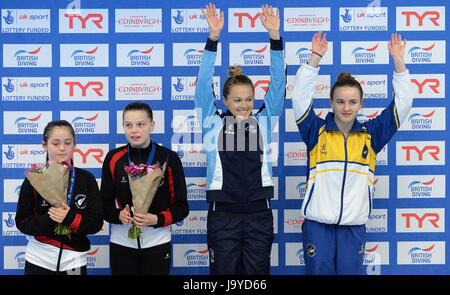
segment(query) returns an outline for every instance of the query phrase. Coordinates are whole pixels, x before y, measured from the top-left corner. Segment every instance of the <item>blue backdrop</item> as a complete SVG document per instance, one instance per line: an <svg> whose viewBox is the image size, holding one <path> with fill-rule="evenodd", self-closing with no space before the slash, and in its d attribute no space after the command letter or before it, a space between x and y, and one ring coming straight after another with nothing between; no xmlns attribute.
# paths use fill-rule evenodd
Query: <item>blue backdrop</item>
<svg viewBox="0 0 450 295"><path fill-rule="evenodd" d="M78 144L74 154L75 166L90 170L100 182L102 161L108 150L126 142L121 126L121 109L132 100L148 102L155 112L156 129L151 139L178 152L185 168L191 213L184 221L173 226L172 274L208 274L208 256L206 244L205 156L201 143L200 129L193 110L193 97L198 66L208 33L208 26L199 9L206 6L207 1L150 1L24 0L1 2L1 47L0 61L2 82L0 124L2 155L0 173L0 209L2 213L2 235L0 239L0 274L23 274L26 237L15 228L14 219L18 195L25 171L33 163L42 163L46 157L41 145L43 127L52 119L66 119L76 127ZM285 50L288 77L285 110L279 121L272 148L277 198L273 202L275 236L271 260L271 274L304 274L300 208L305 188L306 149L294 123L291 101L293 79L299 66L309 60L312 34L320 29L327 32L329 50L323 59L314 104L317 114L323 117L330 109L328 97L330 88L340 72L347 71L358 77L365 91L361 121L375 117L392 99L392 75L394 67L386 46L392 32L400 32L408 41L405 56L415 98L411 113L401 129L377 158L374 209L367 227L368 235L365 259L367 274L450 274L446 244L450 242L446 212L449 207L446 197L446 181L448 174L446 144L449 138L445 99L447 42L445 1L430 0L366 1L272 1L268 3L279 9ZM242 64L244 72L255 82L256 108L260 106L269 81L268 36L259 20L262 2L229 0L216 3L217 9L225 11L225 25L221 35L214 84L218 107L224 109L221 98L221 85L226 80L228 65ZM100 233L90 237L92 245L88 260L88 274L109 274L109 224L105 225Z"/></svg>

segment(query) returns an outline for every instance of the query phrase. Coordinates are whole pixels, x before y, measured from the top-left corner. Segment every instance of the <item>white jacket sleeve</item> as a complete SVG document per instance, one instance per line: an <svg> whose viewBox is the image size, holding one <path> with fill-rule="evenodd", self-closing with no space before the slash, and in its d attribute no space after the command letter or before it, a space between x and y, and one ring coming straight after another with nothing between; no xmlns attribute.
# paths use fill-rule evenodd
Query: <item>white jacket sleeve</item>
<svg viewBox="0 0 450 295"><path fill-rule="evenodd" d="M294 83L292 102L295 120L297 121L306 113L310 106L312 102L313 95L315 91L315 87L318 74L320 68L315 68L306 64L301 66L297 72Z"/></svg>
<svg viewBox="0 0 450 295"><path fill-rule="evenodd" d="M396 73L394 70L393 79L393 87L395 95L395 104L397 108L397 112L399 120L400 126L406 118L408 114L412 107L412 103L413 99L411 87L411 81L409 73L409 69L401 73Z"/></svg>

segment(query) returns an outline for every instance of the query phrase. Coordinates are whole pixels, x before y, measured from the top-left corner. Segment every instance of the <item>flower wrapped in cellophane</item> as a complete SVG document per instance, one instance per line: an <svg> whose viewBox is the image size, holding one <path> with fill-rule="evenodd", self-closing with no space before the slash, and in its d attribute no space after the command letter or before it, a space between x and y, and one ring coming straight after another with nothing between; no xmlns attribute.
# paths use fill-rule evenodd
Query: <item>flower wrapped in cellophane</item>
<svg viewBox="0 0 450 295"><path fill-rule="evenodd" d="M56 162L49 162L47 166L39 166L35 164L32 164L30 169L26 173L26 177L34 188L41 196L47 202L54 207L60 207L62 202L67 202L67 191L68 187L70 170L75 168L66 161L60 163ZM60 235L66 235L70 238L72 232L70 228L59 223L54 229L54 233Z"/></svg>
<svg viewBox="0 0 450 295"><path fill-rule="evenodd" d="M164 165L162 170L158 164L152 165L146 165L144 164L136 165L132 162L130 166L124 167L128 175L130 188L132 194L132 198L133 208L132 206L133 213L141 213L139 214L147 213L149 209L160 183L163 177L166 165ZM142 231L132 222L131 228L129 229L128 238L133 239L140 238Z"/></svg>

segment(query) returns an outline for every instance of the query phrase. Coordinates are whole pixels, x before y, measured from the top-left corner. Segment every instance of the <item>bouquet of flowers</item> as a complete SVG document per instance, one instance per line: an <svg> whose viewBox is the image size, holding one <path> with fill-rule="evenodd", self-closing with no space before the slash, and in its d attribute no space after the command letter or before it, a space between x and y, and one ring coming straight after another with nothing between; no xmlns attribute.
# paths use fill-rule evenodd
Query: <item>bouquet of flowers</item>
<svg viewBox="0 0 450 295"><path fill-rule="evenodd" d="M132 196L133 208L132 206L133 213L147 213L160 183L163 177L166 165L164 165L162 170L158 164L152 165L146 165L144 164L136 165L132 162L130 166L125 167L125 171L127 172ZM132 239L140 238L142 232L132 221L132 225L127 236Z"/></svg>
<svg viewBox="0 0 450 295"><path fill-rule="evenodd" d="M66 202L69 176L70 169L76 169L66 161L59 163L49 161L47 166L39 166L35 164L32 164L30 169L26 172L26 176L31 184L42 197L44 199L53 207L59 207L62 202ZM59 223L54 229L54 233L60 235L67 235L70 239L70 234L72 233L71 229Z"/></svg>

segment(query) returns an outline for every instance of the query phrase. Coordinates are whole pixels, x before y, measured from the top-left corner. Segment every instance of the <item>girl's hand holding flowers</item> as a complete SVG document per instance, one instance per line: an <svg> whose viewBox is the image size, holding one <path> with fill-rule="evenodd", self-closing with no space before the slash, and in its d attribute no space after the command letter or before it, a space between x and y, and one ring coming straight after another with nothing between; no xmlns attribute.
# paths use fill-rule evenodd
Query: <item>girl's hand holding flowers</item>
<svg viewBox="0 0 450 295"><path fill-rule="evenodd" d="M67 214L70 209L67 205L67 204L63 202L60 207L51 207L48 211L50 218L54 221L58 223L62 223L62 222L65 218Z"/></svg>

